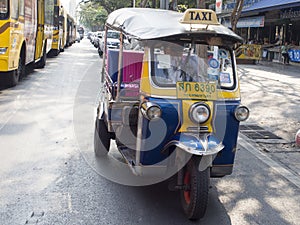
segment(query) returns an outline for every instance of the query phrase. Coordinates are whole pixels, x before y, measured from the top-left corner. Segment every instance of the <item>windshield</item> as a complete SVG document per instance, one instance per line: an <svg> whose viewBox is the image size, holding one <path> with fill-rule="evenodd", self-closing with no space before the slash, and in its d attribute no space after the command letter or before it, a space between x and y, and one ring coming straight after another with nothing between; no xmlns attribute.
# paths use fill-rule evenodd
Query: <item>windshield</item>
<svg viewBox="0 0 300 225"><path fill-rule="evenodd" d="M119 39L120 35L118 32L108 31L107 34L107 38Z"/></svg>
<svg viewBox="0 0 300 225"><path fill-rule="evenodd" d="M159 44L157 44L151 48L152 62L152 78L155 84L164 87L175 87L176 83L184 81L189 82L216 82L218 87L225 89L234 89L236 84L233 65L232 51L224 47L199 44L184 43L180 45L168 42L164 42Z"/></svg>
<svg viewBox="0 0 300 225"><path fill-rule="evenodd" d="M8 0L0 0L0 19L4 19L8 17Z"/></svg>

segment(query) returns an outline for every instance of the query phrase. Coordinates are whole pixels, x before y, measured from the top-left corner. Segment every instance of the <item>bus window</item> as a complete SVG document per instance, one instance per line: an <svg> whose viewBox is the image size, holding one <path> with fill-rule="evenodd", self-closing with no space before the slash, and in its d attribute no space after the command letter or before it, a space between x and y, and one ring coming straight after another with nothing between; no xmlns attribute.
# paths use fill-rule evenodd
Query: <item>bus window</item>
<svg viewBox="0 0 300 225"><path fill-rule="evenodd" d="M24 0L20 0L19 11L20 16L24 16L25 12L24 9L25 11L24 6Z"/></svg>
<svg viewBox="0 0 300 225"><path fill-rule="evenodd" d="M15 19L18 19L19 15L19 1L17 0L12 0L12 6L10 10L11 12L11 17Z"/></svg>
<svg viewBox="0 0 300 225"><path fill-rule="evenodd" d="M7 14L8 12L8 0L0 0L0 14ZM0 16L1 19L3 17L1 16Z"/></svg>

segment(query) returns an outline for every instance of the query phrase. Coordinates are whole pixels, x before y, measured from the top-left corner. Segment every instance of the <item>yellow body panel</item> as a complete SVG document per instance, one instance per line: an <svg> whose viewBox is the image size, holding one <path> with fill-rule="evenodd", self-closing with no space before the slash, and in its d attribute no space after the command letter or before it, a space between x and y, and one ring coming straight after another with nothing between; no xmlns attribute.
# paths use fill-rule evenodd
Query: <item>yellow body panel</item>
<svg viewBox="0 0 300 225"><path fill-rule="evenodd" d="M6 53L2 55L0 55L0 71L3 72L10 71L15 69L18 67L19 55L20 49L24 40L24 33L23 31L24 27L24 23L21 22L13 19L8 19L10 20L1 20L0 23L0 41L1 39L0 46L1 48L6 47L7 49Z"/></svg>
<svg viewBox="0 0 300 225"><path fill-rule="evenodd" d="M64 46L60 46L62 45L63 31L63 24L59 25L59 17L63 15L63 11L62 6L60 0L56 0L54 3L54 21L58 22L56 23L58 24L54 24L54 27L52 37L52 49L55 50L59 50ZM56 6L58 8L58 12L55 11ZM57 15L55 14L58 13Z"/></svg>
<svg viewBox="0 0 300 225"><path fill-rule="evenodd" d="M183 100L182 103L182 113L183 115L181 128L180 128L179 132L191 132L191 129L187 129L190 128L195 128L195 129L199 128L199 125L192 122L189 116L189 111L191 106L195 103L199 102L200 101L190 100ZM205 126L208 128L207 132L211 132L213 131L212 126L212 117L213 113L212 113L211 113L210 117L207 122L206 121L203 125L202 123L201 126ZM213 102L205 102L209 107L211 111L211 112L213 112L214 108L213 106Z"/></svg>
<svg viewBox="0 0 300 225"><path fill-rule="evenodd" d="M153 83L151 79L150 74L149 54L150 54L148 49L146 47L143 61L141 81L141 92L148 96L153 96L168 97L174 99L177 95L176 88L165 88L159 87ZM239 85L237 82L237 88L233 90L217 90L217 100L226 99L236 99L234 100L240 99L240 92Z"/></svg>
<svg viewBox="0 0 300 225"><path fill-rule="evenodd" d="M38 2L38 16L37 14L38 24L37 39L35 53L35 60L36 60L40 59L43 55L44 39L44 12L43 14L44 8L44 2L45 1L41 0L39 1Z"/></svg>

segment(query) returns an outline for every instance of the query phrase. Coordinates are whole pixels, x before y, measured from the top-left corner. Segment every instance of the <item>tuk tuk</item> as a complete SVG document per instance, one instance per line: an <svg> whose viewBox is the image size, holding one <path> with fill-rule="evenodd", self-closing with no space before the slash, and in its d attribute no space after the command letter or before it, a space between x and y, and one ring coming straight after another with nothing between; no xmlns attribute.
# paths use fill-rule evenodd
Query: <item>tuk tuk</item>
<svg viewBox="0 0 300 225"><path fill-rule="evenodd" d="M211 177L222 177L232 173L237 144L240 121L245 121L249 115L248 107L241 105L240 90L234 51L234 46L238 43L242 42L242 38L220 24L214 11L206 9L189 9L182 13L160 9L140 8L122 8L111 13L106 22L104 38L103 62L101 76L101 94L95 123L94 144L94 151L97 158L107 157L112 150L110 146L113 141L134 175L146 177L161 176L176 178L171 187L180 192L182 206L187 218L192 220L202 218L205 213L208 202L209 183ZM106 35L108 30L115 30L120 32L120 44L118 49L108 48Z"/></svg>

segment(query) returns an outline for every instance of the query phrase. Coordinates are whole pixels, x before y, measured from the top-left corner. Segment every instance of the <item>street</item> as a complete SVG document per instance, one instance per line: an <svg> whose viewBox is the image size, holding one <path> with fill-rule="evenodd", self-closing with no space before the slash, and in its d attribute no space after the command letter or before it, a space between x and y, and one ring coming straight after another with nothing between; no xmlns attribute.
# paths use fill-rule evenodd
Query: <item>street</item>
<svg viewBox="0 0 300 225"><path fill-rule="evenodd" d="M258 65L238 65L238 71L241 81L242 102L251 109L250 119L241 125L256 125L280 138L252 138L247 127L241 131L240 139L233 174L228 177L211 179L209 203L205 217L197 222L188 221L181 210L179 193L169 191L167 182L144 186L133 187L117 183L103 177L93 151L93 139L95 112L99 97L101 60L96 50L87 39L83 39L54 58L48 58L45 69L37 69L26 77L14 88L0 90L0 224L7 225L39 224L60 225L100 225L166 224L175 225L190 224L223 225L270 224L275 225L299 224L300 218L300 171L300 148L293 143L295 133L300 127L300 85L299 66L294 65L288 66L262 63Z"/></svg>

